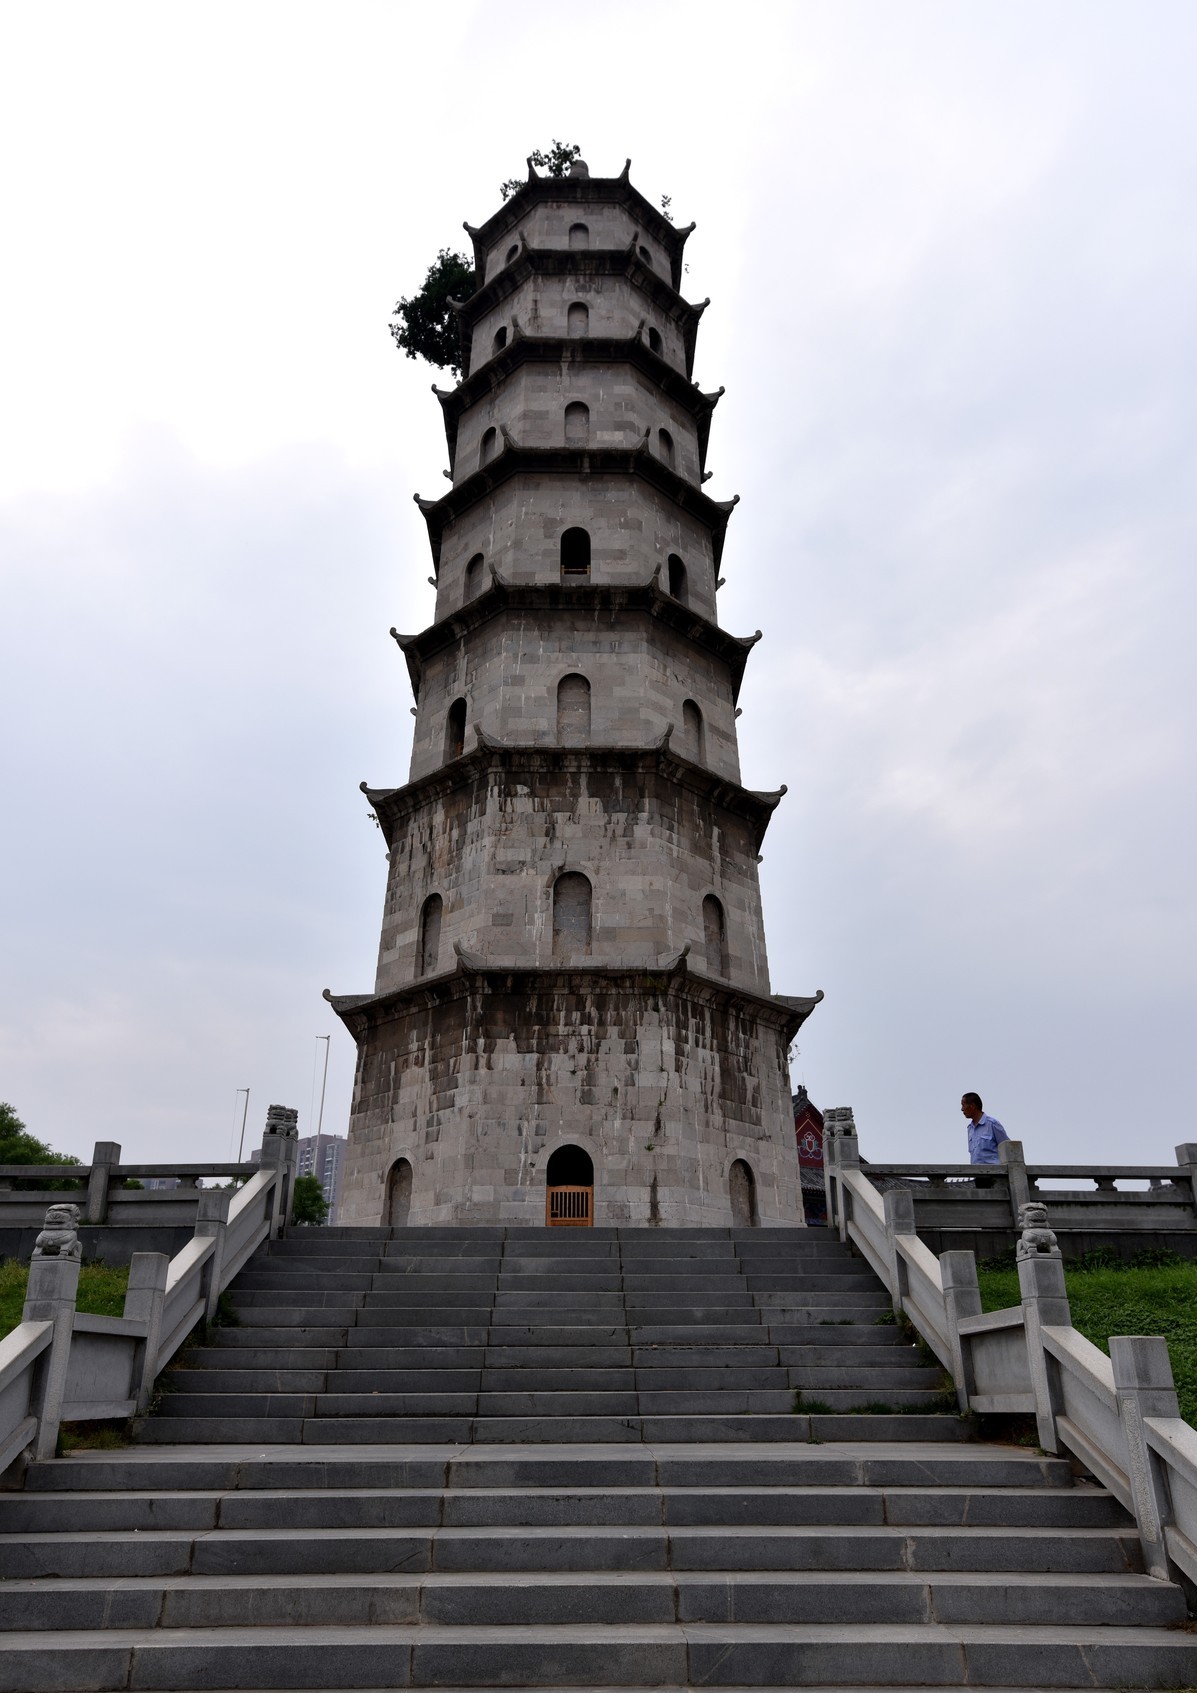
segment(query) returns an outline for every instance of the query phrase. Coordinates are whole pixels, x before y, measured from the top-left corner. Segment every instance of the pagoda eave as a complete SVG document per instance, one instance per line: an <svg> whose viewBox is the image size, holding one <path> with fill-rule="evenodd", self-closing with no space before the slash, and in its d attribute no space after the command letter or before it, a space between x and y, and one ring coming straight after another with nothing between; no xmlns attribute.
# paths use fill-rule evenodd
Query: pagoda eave
<svg viewBox="0 0 1197 1693"><path fill-rule="evenodd" d="M533 276L603 277L620 275L635 283L661 313L680 327L686 354L686 376L692 375L698 325L708 302L690 303L629 249L594 250L578 253L560 249L523 247L518 256L465 300L452 302L462 339L463 381L471 375L471 330L478 319L513 295Z"/></svg>
<svg viewBox="0 0 1197 1693"><path fill-rule="evenodd" d="M523 612L605 613L612 619L629 612L646 614L726 664L731 678L733 703L738 699L748 656L762 637L760 630L748 637L738 637L689 608L659 588L659 570L645 583L623 586L595 584L532 583L514 584L504 581L492 567L492 586L470 602L417 634L404 635L392 628L391 635L404 655L415 700L419 699L425 666L430 659L508 610Z"/></svg>
<svg viewBox="0 0 1197 1693"><path fill-rule="evenodd" d="M607 996L657 994L679 997L723 1011L746 1011L756 1023L780 1030L788 1044L824 997L822 990L805 997L754 994L692 969L683 954L671 965L625 960L613 963L535 965L459 953L454 968L378 995L335 995L326 989L323 996L357 1042L377 1025L483 992L508 994L525 1002L538 995Z"/></svg>
<svg viewBox="0 0 1197 1693"><path fill-rule="evenodd" d="M505 482L520 474L566 475L574 478L607 475L635 476L655 487L681 509L692 514L711 531L714 567L721 562L727 523L739 496L728 502L715 501L664 463L641 444L622 448L559 447L537 448L512 444L507 436L503 450L435 501L414 497L427 523L434 568L439 573L441 543L446 528Z"/></svg>
<svg viewBox="0 0 1197 1693"><path fill-rule="evenodd" d="M648 746L596 745L563 746L555 743L507 743L476 729L477 746L422 777L392 789L375 789L364 782L359 785L381 828L389 849L412 816L430 803L445 800L462 788L475 786L490 771L501 771L528 782L538 778L615 774L640 780L654 774L700 797L707 806L722 810L747 824L753 849L758 853L770 821L787 790L784 785L776 791L751 790L671 751L669 731Z"/></svg>
<svg viewBox="0 0 1197 1693"><path fill-rule="evenodd" d="M593 336L570 338L529 336L516 332L506 346L450 391L432 385L442 409L450 464L455 461L459 420L469 408L499 388L514 371L527 364L628 364L639 370L694 419L698 436L700 465L705 469L711 419L724 390L706 393L649 347L640 335L622 338Z"/></svg>
<svg viewBox="0 0 1197 1693"><path fill-rule="evenodd" d="M626 170L615 178L531 175L480 228L464 224L473 244L476 270L481 271L488 250L501 240L506 233L516 227L532 206L553 200L585 205L624 205L644 229L668 251L675 287L681 276L685 243L696 225L675 226L632 185Z"/></svg>

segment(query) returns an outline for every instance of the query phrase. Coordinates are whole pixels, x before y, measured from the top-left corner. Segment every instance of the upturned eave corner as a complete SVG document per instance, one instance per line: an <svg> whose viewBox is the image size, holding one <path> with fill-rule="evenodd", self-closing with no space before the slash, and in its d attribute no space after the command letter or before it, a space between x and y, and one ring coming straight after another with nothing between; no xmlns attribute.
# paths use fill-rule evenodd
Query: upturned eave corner
<svg viewBox="0 0 1197 1693"><path fill-rule="evenodd" d="M685 243L696 225L677 227L631 183L629 162L617 177L540 175L530 166L529 178L479 227L464 225L471 238L477 263L504 234L515 227L531 206L553 200L569 204L623 204L633 215L633 219L664 247L670 258L671 273L680 280Z"/></svg>

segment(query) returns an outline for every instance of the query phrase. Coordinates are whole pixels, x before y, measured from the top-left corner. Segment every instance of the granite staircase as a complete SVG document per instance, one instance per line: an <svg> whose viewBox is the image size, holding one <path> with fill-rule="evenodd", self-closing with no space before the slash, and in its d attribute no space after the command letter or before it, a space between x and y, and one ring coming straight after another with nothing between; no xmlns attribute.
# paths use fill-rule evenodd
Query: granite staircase
<svg viewBox="0 0 1197 1693"><path fill-rule="evenodd" d="M976 1441L969 1425L941 1408L939 1380L885 1316L883 1293L834 1239L796 1232L314 1231L271 1246L235 1284L239 1323L185 1354L135 1446L31 1465L21 1490L0 1497L0 1688L16 1690L522 1688L977 1688L1183 1687L1197 1683L1197 1646L1179 1589L1144 1576L1134 1527L1110 1495L1033 1450Z"/></svg>

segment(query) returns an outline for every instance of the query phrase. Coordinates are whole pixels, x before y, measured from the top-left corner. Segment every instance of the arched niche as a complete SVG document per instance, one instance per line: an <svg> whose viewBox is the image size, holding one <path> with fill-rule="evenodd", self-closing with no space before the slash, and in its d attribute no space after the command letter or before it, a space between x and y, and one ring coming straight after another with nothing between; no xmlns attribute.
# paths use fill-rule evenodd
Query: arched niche
<svg viewBox="0 0 1197 1693"><path fill-rule="evenodd" d="M578 872L564 872L555 879L552 894L552 941L554 958L564 959L588 955L591 949L592 933L592 884L586 876Z"/></svg>
<svg viewBox="0 0 1197 1693"><path fill-rule="evenodd" d="M575 222L570 227L568 233L568 243L570 248L574 250L583 250L589 248L589 228L584 222Z"/></svg>
<svg viewBox="0 0 1197 1693"><path fill-rule="evenodd" d="M585 676L575 673L567 675L560 680L557 691L557 740L560 745L586 745L591 736L591 685Z"/></svg>
<svg viewBox="0 0 1197 1693"><path fill-rule="evenodd" d="M680 750L683 756L695 763L703 763L705 759L705 727L702 711L695 701L688 699L683 702L682 713L682 733Z"/></svg>
<svg viewBox="0 0 1197 1693"><path fill-rule="evenodd" d="M567 328L568 336L572 338L581 338L588 335L589 325L589 308L584 302L574 301L567 308Z"/></svg>
<svg viewBox="0 0 1197 1693"><path fill-rule="evenodd" d="M424 903L421 914L418 955L418 975L425 976L435 973L439 959L443 903L441 896L437 893L431 893Z"/></svg>
<svg viewBox="0 0 1197 1693"><path fill-rule="evenodd" d="M476 552L466 564L463 603L468 603L477 597L483 589L484 569L484 555Z"/></svg>
<svg viewBox="0 0 1197 1693"><path fill-rule="evenodd" d="M395 1228L406 1226L409 1218L412 1194L413 1168L408 1159L400 1157L392 1164L387 1175L384 1226Z"/></svg>
<svg viewBox="0 0 1197 1693"><path fill-rule="evenodd" d="M467 705L464 698L458 698L450 706L446 721L445 748L445 762L451 761L462 756L464 752L465 735L467 716Z"/></svg>
<svg viewBox="0 0 1197 1693"><path fill-rule="evenodd" d="M571 446L584 446L588 444L590 433L590 414L588 406L582 402L574 401L566 405L564 411L564 434L565 444Z"/></svg>
<svg viewBox="0 0 1197 1693"><path fill-rule="evenodd" d="M731 1164L728 1174L729 1195L733 1227L745 1228L758 1226L758 1218L755 1177L749 1164L744 1159L736 1159Z"/></svg>
<svg viewBox="0 0 1197 1693"><path fill-rule="evenodd" d="M667 567L668 575L668 590L671 596L683 605L688 604L688 573L684 562L679 555L672 553L668 555Z"/></svg>
<svg viewBox="0 0 1197 1693"><path fill-rule="evenodd" d="M714 894L707 894L702 903L705 954L708 974L725 978L728 973L728 964L725 917L722 903Z"/></svg>

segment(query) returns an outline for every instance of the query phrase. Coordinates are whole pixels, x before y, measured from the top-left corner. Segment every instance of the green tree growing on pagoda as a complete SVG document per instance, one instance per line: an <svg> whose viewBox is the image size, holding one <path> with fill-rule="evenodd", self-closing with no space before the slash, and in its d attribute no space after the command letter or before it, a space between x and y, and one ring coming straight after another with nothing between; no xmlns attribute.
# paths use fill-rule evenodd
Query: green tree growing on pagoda
<svg viewBox="0 0 1197 1693"><path fill-rule="evenodd" d="M448 369L461 376L461 351L458 327L450 302L466 298L476 290L477 280L470 258L446 248L439 251L419 290L410 297L400 297L388 327L398 347L410 358L422 358L438 369ZM580 156L580 147L555 140L547 151L537 150L530 155L531 165L552 177L566 177L573 161ZM512 178L499 185L504 200L524 185L524 179Z"/></svg>

